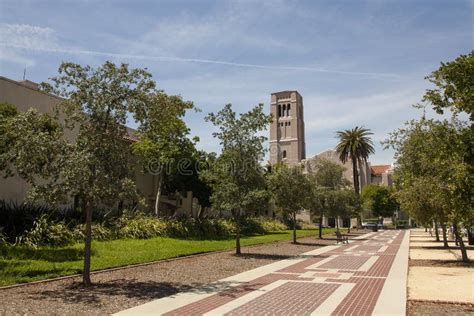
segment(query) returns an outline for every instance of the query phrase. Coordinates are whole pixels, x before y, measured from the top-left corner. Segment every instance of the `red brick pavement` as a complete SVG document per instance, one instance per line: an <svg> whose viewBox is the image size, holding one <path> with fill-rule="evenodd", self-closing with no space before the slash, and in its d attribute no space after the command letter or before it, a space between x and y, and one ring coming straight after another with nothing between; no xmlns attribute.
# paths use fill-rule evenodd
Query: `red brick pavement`
<svg viewBox="0 0 474 316"><path fill-rule="evenodd" d="M266 293L259 297L241 306L226 314L230 316L247 315L309 315L337 289L341 285L335 284L312 283L306 282L293 282L291 283L286 283L271 291Z"/></svg>
<svg viewBox="0 0 474 316"><path fill-rule="evenodd" d="M373 311L385 281L404 236L405 232L388 231L375 234L366 244L359 240L351 242L350 247L359 246L350 249L345 245L322 254L311 257L280 270L210 296L167 313L164 315L201 315L254 291L279 280L287 280L289 281L264 294L247 302L225 315L282 315L286 314L299 315L309 315L335 291L343 283L352 283L355 287L339 302L332 315L369 315ZM371 257L378 257L368 271L357 271ZM337 256L314 269L307 268L327 258L330 256ZM349 273L353 276L348 279L340 279L342 273ZM314 272L310 278L306 274L304 278L300 275L309 271ZM321 278L326 278L326 282L314 281L314 277ZM384 246L388 247L382 252L375 252ZM372 254L360 253L361 249ZM327 272L329 268L332 272Z"/></svg>

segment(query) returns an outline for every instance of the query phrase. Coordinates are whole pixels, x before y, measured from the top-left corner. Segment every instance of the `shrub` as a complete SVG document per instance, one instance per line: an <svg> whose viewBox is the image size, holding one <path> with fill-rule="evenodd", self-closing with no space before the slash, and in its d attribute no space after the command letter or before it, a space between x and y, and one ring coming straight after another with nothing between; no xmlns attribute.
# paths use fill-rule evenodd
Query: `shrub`
<svg viewBox="0 0 474 316"><path fill-rule="evenodd" d="M114 227L118 238L134 238L143 239L155 237L160 236L165 236L166 224L159 219L137 212L138 213L124 212L124 214L116 220Z"/></svg>
<svg viewBox="0 0 474 316"><path fill-rule="evenodd" d="M93 223L91 227L92 233L92 238L96 240L111 240L116 238L116 234L110 229L101 224L97 223ZM85 239L85 224L81 224L76 226L75 226L72 231L73 236L74 240L79 241L81 241Z"/></svg>
<svg viewBox="0 0 474 316"><path fill-rule="evenodd" d="M32 229L26 232L19 240L22 243L28 246L37 247L45 245L58 246L63 246L71 243L75 240L73 234L67 226L63 222L55 223L49 221L46 215L41 215L38 219L34 221Z"/></svg>
<svg viewBox="0 0 474 316"><path fill-rule="evenodd" d="M260 217L245 217L242 222L242 234L263 234L268 233L272 231L278 231L287 229L287 226L279 221L270 218Z"/></svg>

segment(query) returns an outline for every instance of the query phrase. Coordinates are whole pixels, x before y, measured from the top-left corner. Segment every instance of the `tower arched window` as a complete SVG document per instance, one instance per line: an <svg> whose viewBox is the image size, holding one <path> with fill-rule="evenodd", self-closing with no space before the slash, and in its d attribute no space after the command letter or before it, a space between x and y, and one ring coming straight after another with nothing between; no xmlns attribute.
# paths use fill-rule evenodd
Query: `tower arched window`
<svg viewBox="0 0 474 316"><path fill-rule="evenodd" d="M287 153L286 150L283 150L282 154L282 158L285 159L287 157Z"/></svg>
<svg viewBox="0 0 474 316"><path fill-rule="evenodd" d="M282 106L282 116L286 116L286 106L284 103Z"/></svg>
<svg viewBox="0 0 474 316"><path fill-rule="evenodd" d="M289 103L287 106L287 111L286 116L290 116L291 105Z"/></svg>
<svg viewBox="0 0 474 316"><path fill-rule="evenodd" d="M282 115L282 108L281 104L278 104L278 117L281 117Z"/></svg>

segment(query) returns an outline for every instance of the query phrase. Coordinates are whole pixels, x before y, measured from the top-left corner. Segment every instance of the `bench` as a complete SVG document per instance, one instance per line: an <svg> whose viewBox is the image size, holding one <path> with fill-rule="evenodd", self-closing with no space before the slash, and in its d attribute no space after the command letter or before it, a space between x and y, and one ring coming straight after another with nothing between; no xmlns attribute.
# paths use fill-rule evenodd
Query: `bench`
<svg viewBox="0 0 474 316"><path fill-rule="evenodd" d="M338 245L340 241L341 242L344 244L344 243L348 244L349 243L348 238L347 236L342 234L338 231L336 231L337 243Z"/></svg>

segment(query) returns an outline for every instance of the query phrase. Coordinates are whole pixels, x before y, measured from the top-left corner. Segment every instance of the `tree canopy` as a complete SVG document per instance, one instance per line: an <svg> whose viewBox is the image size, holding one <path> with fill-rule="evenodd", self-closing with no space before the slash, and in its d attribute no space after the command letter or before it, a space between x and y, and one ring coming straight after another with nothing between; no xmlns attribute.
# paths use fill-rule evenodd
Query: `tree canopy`
<svg viewBox="0 0 474 316"><path fill-rule="evenodd" d="M474 51L466 55L461 55L453 61L447 62L442 62L440 67L425 78L436 86L432 89L427 89L423 99L431 104L438 114L443 114L445 109L450 109L455 112L465 112L470 116L470 120L474 122Z"/></svg>
<svg viewBox="0 0 474 316"><path fill-rule="evenodd" d="M262 103L247 112L237 115L232 108L231 104L227 104L223 109L216 113L211 113L205 118L219 129L212 135L218 139L222 148L221 154L210 164L210 169L202 171L202 177L212 188L211 202L214 208L229 212L233 215L237 227L236 242L236 253L240 255L240 223L241 215L254 207L257 202L268 199L263 169L260 164L262 162L265 150L264 145L266 138L258 133L266 129L271 120L270 116L264 113Z"/></svg>
<svg viewBox="0 0 474 316"><path fill-rule="evenodd" d="M302 166L295 166L291 167L284 163L272 167L272 171L268 176L269 189L271 193L277 209L284 215L289 216L293 227L293 243L296 243L296 217L299 212L308 206L308 201L309 193L311 190L311 184L307 175L303 173Z"/></svg>
<svg viewBox="0 0 474 316"><path fill-rule="evenodd" d="M397 209L398 205L395 195L394 190L388 187L375 184L370 184L363 188L361 196L362 202L365 208L371 211L372 216L377 217L391 217Z"/></svg>

